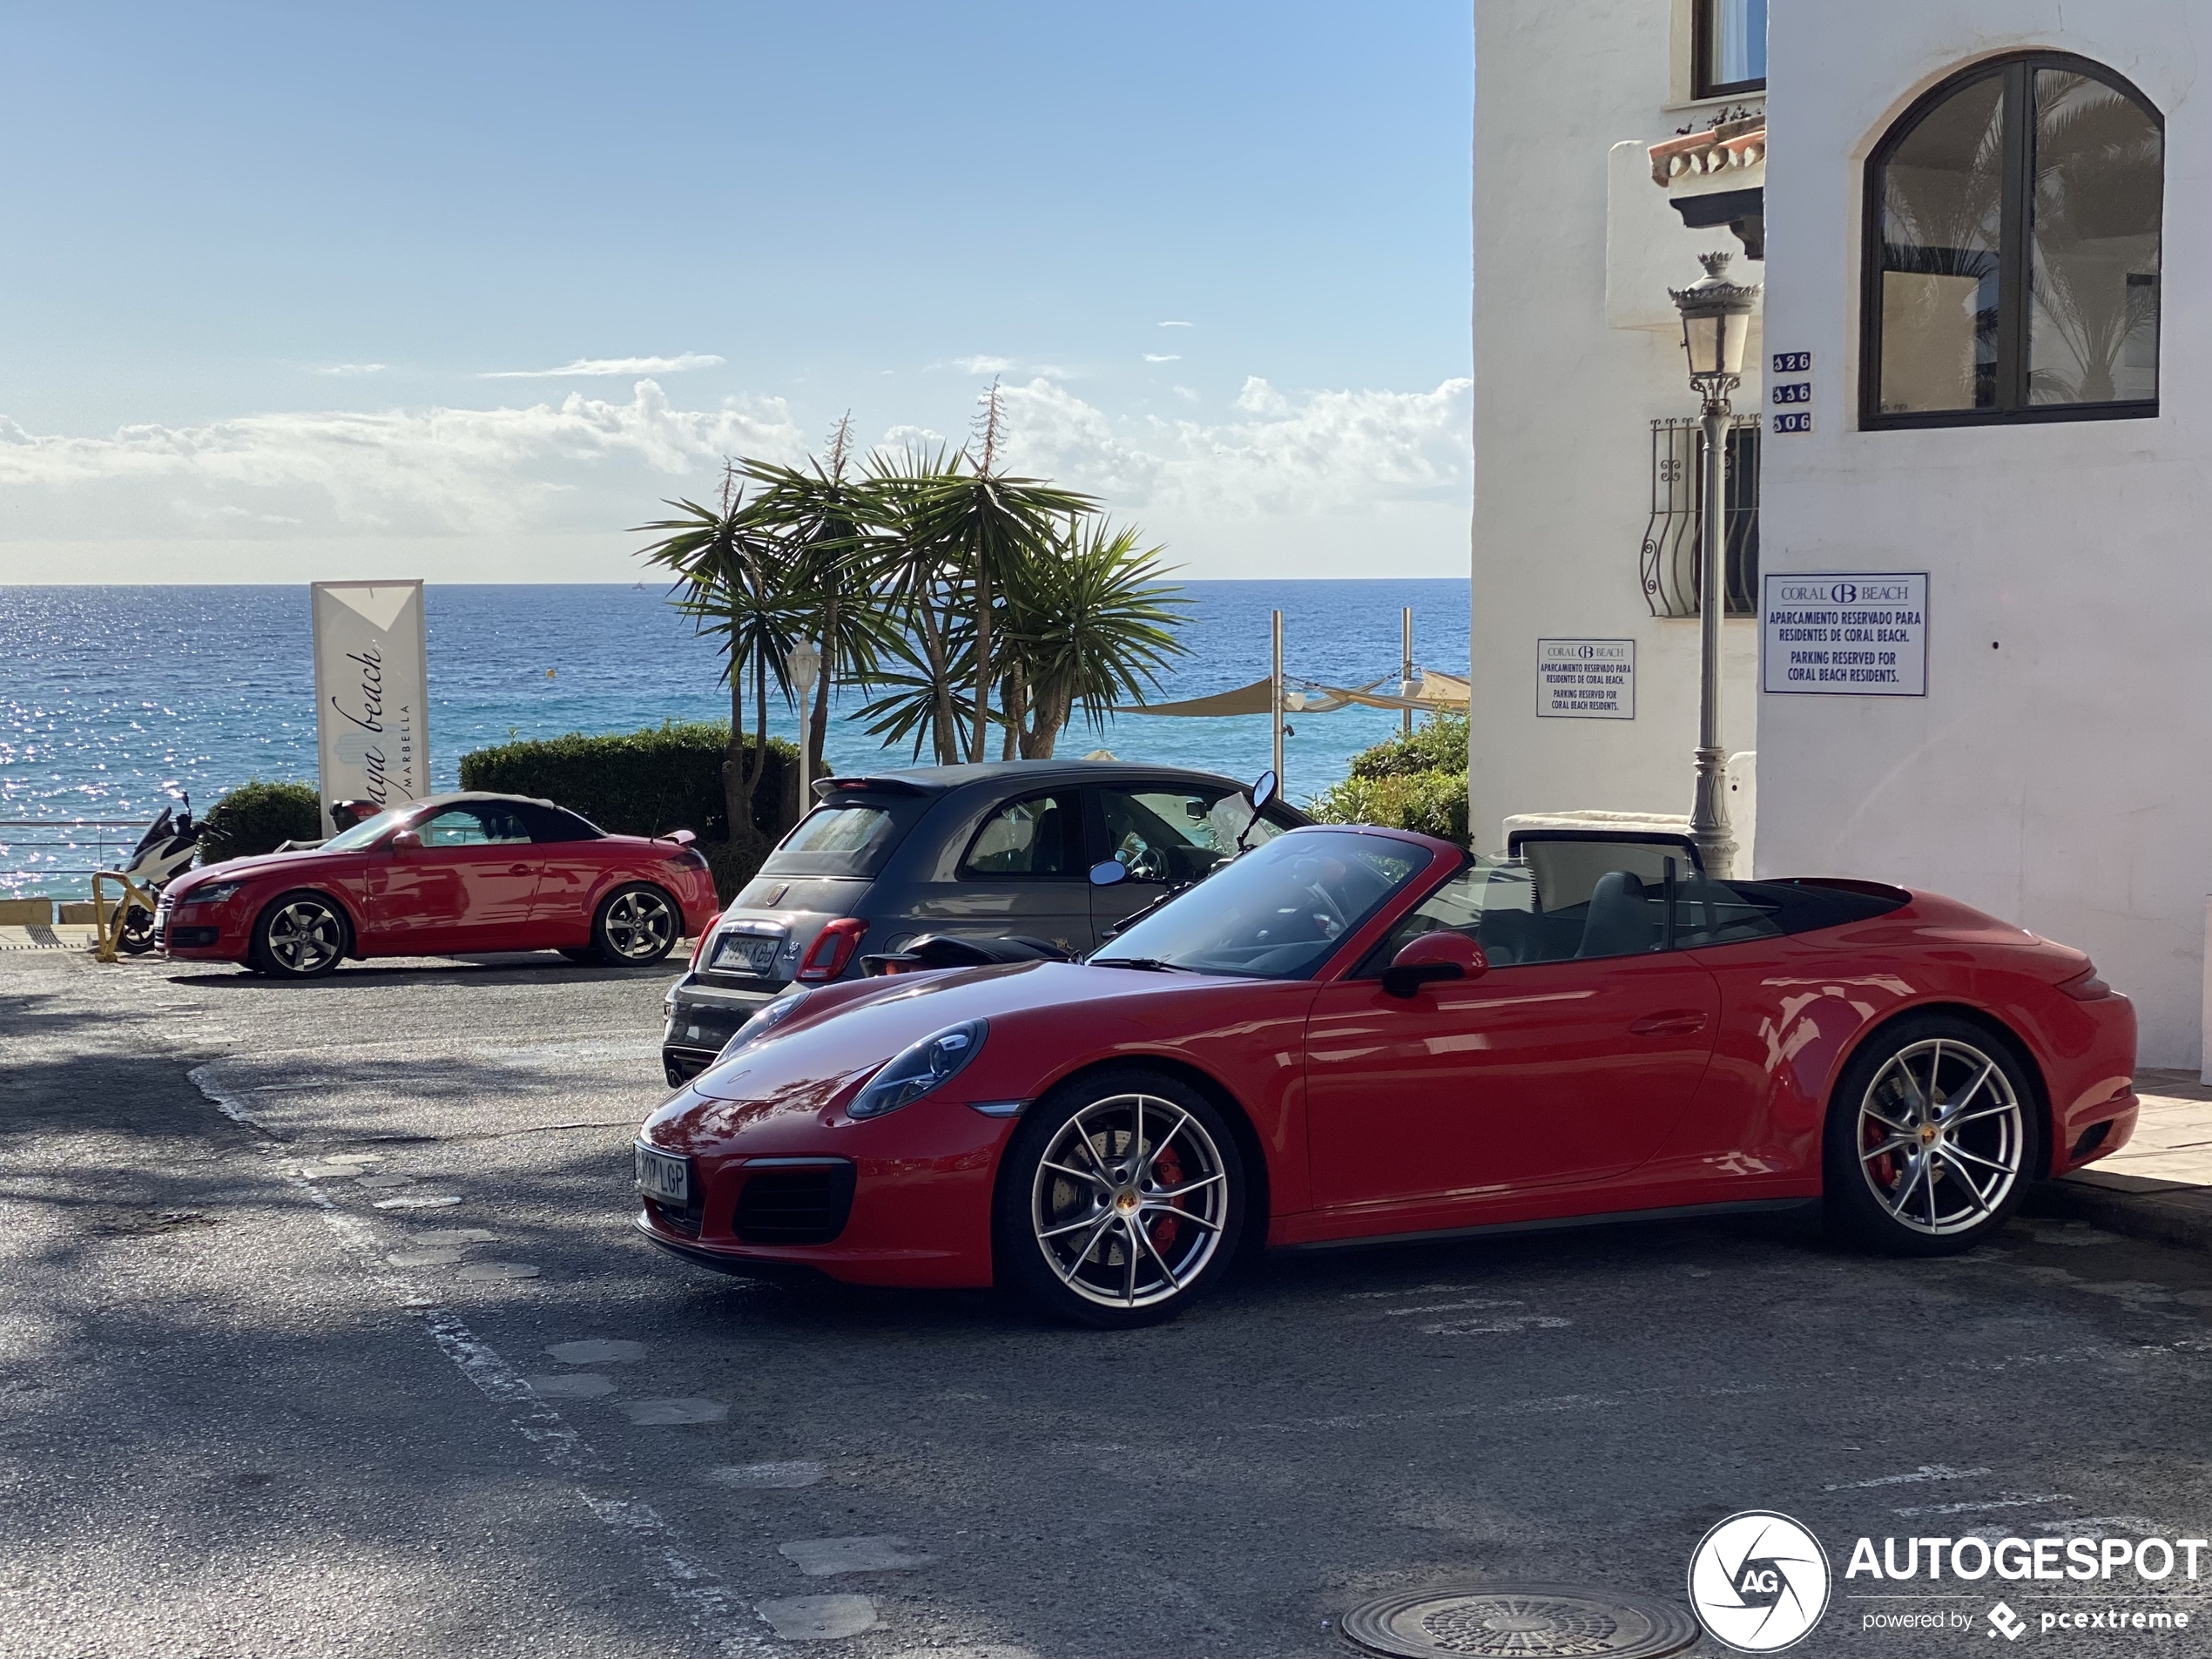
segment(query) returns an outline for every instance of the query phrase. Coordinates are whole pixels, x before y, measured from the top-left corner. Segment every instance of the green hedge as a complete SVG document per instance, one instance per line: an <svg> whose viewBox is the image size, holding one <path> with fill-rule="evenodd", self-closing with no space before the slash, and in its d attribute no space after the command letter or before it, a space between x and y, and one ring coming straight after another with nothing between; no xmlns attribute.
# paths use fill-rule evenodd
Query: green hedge
<svg viewBox="0 0 2212 1659"><path fill-rule="evenodd" d="M1312 814L1321 822L1373 825L1415 831L1467 845L1468 840L1467 720L1436 717L1409 735L1395 737L1361 752L1352 762L1350 777L1323 793L1312 803Z"/></svg>
<svg viewBox="0 0 2212 1659"><path fill-rule="evenodd" d="M221 796L204 814L197 852L201 865L211 865L233 859L266 854L287 840L314 841L322 837L320 798L315 786L301 783L270 783L251 780Z"/></svg>
<svg viewBox="0 0 2212 1659"><path fill-rule="evenodd" d="M517 741L464 754L459 766L463 788L546 799L579 813L610 833L654 835L688 827L704 842L728 841L722 768L729 732L726 723L671 724L631 733ZM756 795L755 827L772 841L781 833L786 771L796 772L799 757L795 745L772 738L766 771Z"/></svg>

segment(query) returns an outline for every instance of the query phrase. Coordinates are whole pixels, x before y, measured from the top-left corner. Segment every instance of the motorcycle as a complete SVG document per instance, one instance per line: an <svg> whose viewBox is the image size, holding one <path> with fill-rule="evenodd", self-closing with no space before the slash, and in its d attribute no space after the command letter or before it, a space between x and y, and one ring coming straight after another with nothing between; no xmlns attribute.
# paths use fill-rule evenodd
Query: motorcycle
<svg viewBox="0 0 2212 1659"><path fill-rule="evenodd" d="M136 886L157 895L177 875L192 866L201 831L192 816L188 792L181 794L181 813L165 807L147 828L125 863L117 867ZM154 943L155 915L135 900L126 897L117 943L122 950L136 954L151 951Z"/></svg>

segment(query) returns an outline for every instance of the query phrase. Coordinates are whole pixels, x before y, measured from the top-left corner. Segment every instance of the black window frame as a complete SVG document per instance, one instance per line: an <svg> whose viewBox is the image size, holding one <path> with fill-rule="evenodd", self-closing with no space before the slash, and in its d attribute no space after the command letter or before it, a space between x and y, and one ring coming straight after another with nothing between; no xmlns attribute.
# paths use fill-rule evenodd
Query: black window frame
<svg viewBox="0 0 2212 1659"><path fill-rule="evenodd" d="M1713 82L1706 78L1715 42L1716 0L1693 0L1692 85L1695 102L1764 94L1768 79L1764 76L1733 82Z"/></svg>
<svg viewBox="0 0 2212 1659"><path fill-rule="evenodd" d="M2086 75L2131 99L2155 122L2160 135L2160 266L2162 277L2166 119L2163 111L2128 78L2101 63L2071 53L2030 51L1985 59L1938 83L1898 116L1869 155L1863 175L1861 210L1862 271L1860 306L1859 425L1862 431L1898 430L2157 418L2160 399L2038 405L2027 402L2029 328L2028 282L2033 198L2033 75L2046 69ZM2004 78L2001 91L2005 138L1999 238L1998 405L1990 408L1885 412L1881 409L1884 172L1892 155L1938 106L1986 80ZM2163 298L2161 284L2160 346L2162 388Z"/></svg>
<svg viewBox="0 0 2212 1659"><path fill-rule="evenodd" d="M1094 845L1090 822L1093 809L1084 786L1064 784L1018 791L997 798L976 824L955 867L955 879L962 883L1026 882L1087 882ZM976 846L988 829L1008 809L1031 801L1055 798L1069 802L1076 815L1076 867L1069 873L1051 873L1026 871L984 871L976 869L973 863Z"/></svg>

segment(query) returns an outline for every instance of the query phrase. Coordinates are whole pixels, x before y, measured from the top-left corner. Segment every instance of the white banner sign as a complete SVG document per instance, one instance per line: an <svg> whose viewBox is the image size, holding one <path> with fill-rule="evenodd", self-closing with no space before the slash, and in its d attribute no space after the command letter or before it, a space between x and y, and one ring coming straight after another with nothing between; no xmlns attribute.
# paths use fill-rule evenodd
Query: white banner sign
<svg viewBox="0 0 2212 1659"><path fill-rule="evenodd" d="M1926 574L1919 573L1769 574L1763 578L1763 688L1767 693L1919 697L1926 695Z"/></svg>
<svg viewBox="0 0 2212 1659"><path fill-rule="evenodd" d="M318 583L312 589L313 634L319 736L320 784L325 836L335 833L330 808L336 800L368 800L382 808L424 798L429 792L426 639L421 581L375 583Z"/></svg>
<svg viewBox="0 0 2212 1659"><path fill-rule="evenodd" d="M1635 642L1631 639L1540 639L1538 717L1629 719L1635 718Z"/></svg>

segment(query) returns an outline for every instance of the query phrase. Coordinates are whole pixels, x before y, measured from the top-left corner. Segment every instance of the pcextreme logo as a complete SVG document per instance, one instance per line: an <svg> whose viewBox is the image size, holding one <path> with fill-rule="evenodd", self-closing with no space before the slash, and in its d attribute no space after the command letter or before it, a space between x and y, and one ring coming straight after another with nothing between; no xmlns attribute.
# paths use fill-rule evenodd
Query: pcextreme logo
<svg viewBox="0 0 2212 1659"><path fill-rule="evenodd" d="M1810 1633L1824 1613L1830 1598L1831 1575L1826 1553L1808 1529L1791 1518L1773 1512L1747 1511L1728 1517L1709 1530L1693 1552L1689 1572L1689 1597L1699 1622L1714 1639L1739 1653L1766 1654L1785 1649Z"/></svg>

